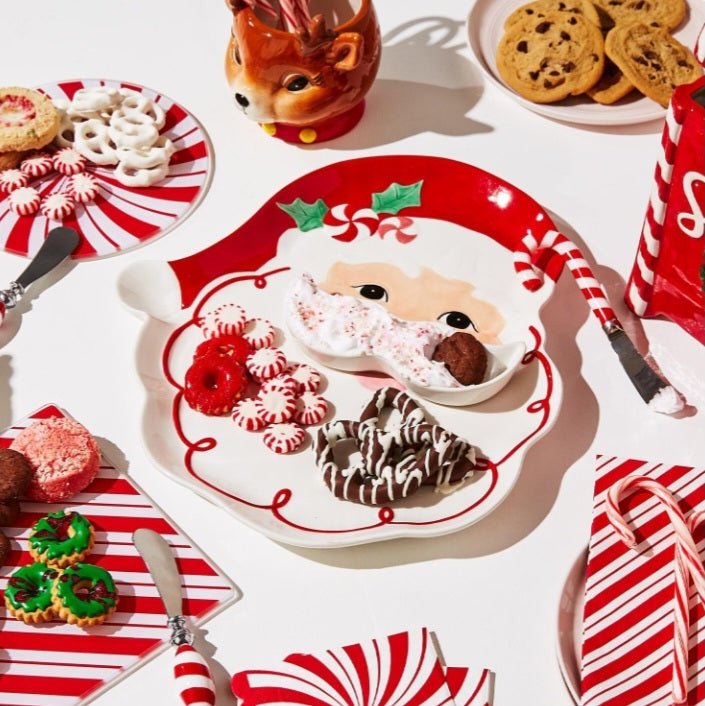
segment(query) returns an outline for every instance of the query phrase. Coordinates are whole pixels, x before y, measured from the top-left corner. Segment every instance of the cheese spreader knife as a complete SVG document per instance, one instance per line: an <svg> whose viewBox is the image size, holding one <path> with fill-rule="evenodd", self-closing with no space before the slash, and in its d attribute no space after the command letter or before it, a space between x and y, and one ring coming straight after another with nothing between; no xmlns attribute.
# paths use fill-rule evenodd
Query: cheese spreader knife
<svg viewBox="0 0 705 706"><path fill-rule="evenodd" d="M167 615L167 625L173 630L169 641L176 649L176 660L174 666L174 674L181 699L188 706L215 706L215 688L207 662L203 657L192 645L193 637L186 624L186 620L182 613L181 579L172 550L167 541L155 531L141 527L133 532L133 543L142 557L150 573L165 607Z"/></svg>
<svg viewBox="0 0 705 706"><path fill-rule="evenodd" d="M80 237L77 231L71 228L62 226L51 230L30 263L15 281L10 282L8 289L0 290L0 324L4 317L7 309L14 308L29 285L56 267L75 250L79 242Z"/></svg>

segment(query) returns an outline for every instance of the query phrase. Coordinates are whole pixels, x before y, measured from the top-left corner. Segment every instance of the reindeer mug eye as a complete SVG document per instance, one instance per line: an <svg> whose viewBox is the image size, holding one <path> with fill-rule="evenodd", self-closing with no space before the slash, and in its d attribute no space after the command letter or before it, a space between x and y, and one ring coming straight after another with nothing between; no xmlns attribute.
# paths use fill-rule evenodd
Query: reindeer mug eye
<svg viewBox="0 0 705 706"><path fill-rule="evenodd" d="M306 88L309 84L309 80L306 76L300 75L294 75L292 76L288 76L284 81L284 85L288 91L293 92L297 92L302 90Z"/></svg>

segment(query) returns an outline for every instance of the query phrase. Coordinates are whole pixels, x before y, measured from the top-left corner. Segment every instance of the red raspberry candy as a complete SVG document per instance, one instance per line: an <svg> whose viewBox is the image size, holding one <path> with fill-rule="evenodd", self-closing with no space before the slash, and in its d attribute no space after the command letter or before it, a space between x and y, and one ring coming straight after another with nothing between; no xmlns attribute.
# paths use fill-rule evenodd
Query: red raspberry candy
<svg viewBox="0 0 705 706"><path fill-rule="evenodd" d="M221 415L231 412L237 401L242 395L247 385L247 377L243 366L231 357L213 351L207 354L195 359L187 371L185 377L184 398L190 407L206 415L215 416Z"/></svg>

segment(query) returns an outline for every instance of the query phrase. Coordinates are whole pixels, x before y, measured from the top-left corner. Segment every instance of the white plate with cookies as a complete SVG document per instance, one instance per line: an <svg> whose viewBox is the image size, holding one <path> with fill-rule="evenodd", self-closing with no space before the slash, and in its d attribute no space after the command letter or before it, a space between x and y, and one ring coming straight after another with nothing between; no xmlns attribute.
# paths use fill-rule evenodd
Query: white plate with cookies
<svg viewBox="0 0 705 706"><path fill-rule="evenodd" d="M477 63L490 82L525 107L543 116L575 124L612 126L636 124L662 119L666 113L663 106L635 89L613 103L606 104L595 101L585 93L569 96L555 102L537 102L519 94L506 83L498 69L497 52L505 32L505 22L510 15L527 2L520 0L477 0L469 13L467 27L470 49ZM680 43L689 49L694 49L697 38L705 23L705 11L701 3L696 1L687 3L684 19L670 32Z"/></svg>

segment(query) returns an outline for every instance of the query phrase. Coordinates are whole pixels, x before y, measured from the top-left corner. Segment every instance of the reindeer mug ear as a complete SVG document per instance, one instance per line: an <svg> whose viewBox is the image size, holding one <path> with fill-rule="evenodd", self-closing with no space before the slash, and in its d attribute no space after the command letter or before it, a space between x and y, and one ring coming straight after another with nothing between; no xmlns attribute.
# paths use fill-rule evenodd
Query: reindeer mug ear
<svg viewBox="0 0 705 706"><path fill-rule="evenodd" d="M335 38L328 53L329 61L336 70L345 72L354 70L359 65L362 58L364 42L363 38L358 32L343 32Z"/></svg>

